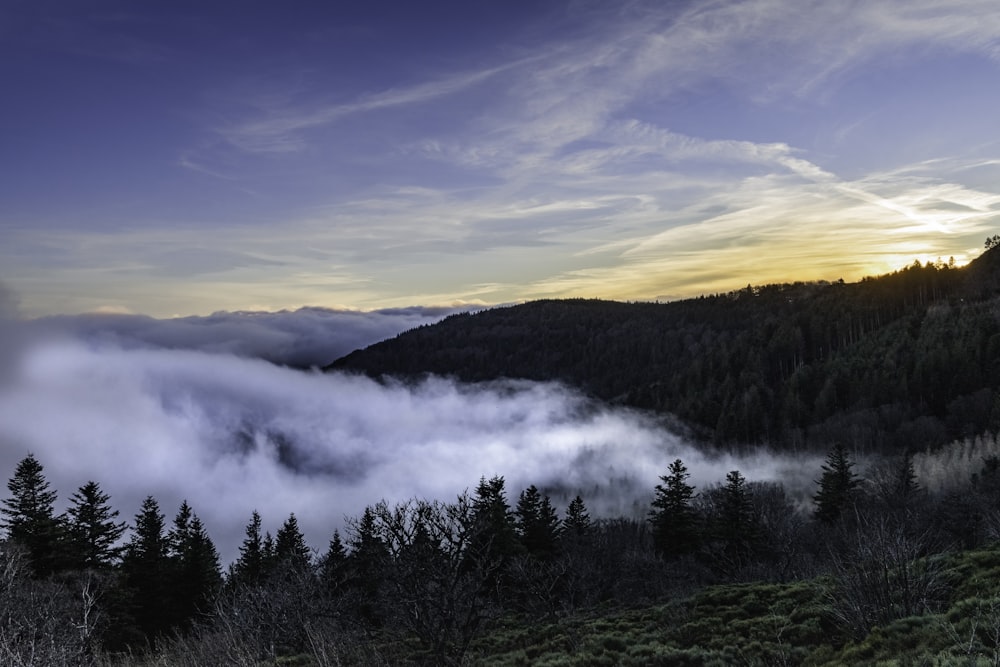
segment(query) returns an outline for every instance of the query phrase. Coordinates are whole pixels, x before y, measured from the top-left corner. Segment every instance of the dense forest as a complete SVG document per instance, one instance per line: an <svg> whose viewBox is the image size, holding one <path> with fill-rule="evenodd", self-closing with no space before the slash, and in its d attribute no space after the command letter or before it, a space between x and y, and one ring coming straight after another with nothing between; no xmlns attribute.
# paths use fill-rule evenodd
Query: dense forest
<svg viewBox="0 0 1000 667"><path fill-rule="evenodd" d="M273 535L263 529L267 507L248 508L244 536L235 561L224 564L196 509L183 502L170 520L153 495L126 521L97 481L86 481L60 505L39 459L28 453L11 472L0 509L0 665L104 666L201 665L832 665L1000 664L1000 403L997 389L1000 346L1000 239L991 239L979 260L961 269L947 263L915 264L896 273L855 283L773 285L668 304L627 304L596 301L539 302L456 316L348 356L334 367L405 376L440 371L471 381L510 377L565 381L603 400L675 415L711 447L754 446L821 449L826 458L810 472L814 483L806 497L791 494L781 482L748 479L740 470L721 470L715 483L696 488L681 458L662 470L641 516L592 517L584 494L558 506L554 488L513 489L490 471L453 499L414 499L393 506L379 499L322 538L327 548L313 552L292 513Z"/></svg>
<svg viewBox="0 0 1000 667"><path fill-rule="evenodd" d="M1000 427L1000 256L1000 248L990 248L966 268L943 262L912 265L894 273L853 283L803 283L751 286L733 292L668 303L627 303L591 300L540 301L451 316L440 323L415 329L337 360L328 368L402 377L432 373L474 382L504 377L563 381L600 399L676 416L702 440L724 445L763 444L782 449L825 449L838 442L848 442L859 451L896 453L933 446Z"/></svg>

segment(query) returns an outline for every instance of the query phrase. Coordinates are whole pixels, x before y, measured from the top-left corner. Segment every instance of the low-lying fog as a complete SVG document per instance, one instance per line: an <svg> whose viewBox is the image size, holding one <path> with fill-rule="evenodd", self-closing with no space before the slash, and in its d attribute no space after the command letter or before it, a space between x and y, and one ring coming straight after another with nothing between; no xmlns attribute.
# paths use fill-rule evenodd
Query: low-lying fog
<svg viewBox="0 0 1000 667"><path fill-rule="evenodd" d="M593 516L644 515L655 484L674 458L683 458L697 486L719 483L730 469L739 469L750 480L782 479L807 485L818 475L820 460L775 459L769 456L709 458L647 416L596 404L558 384L508 381L472 386L434 378L413 386L380 384L363 377L291 370L252 357L256 344L240 339L239 314L228 314L223 341L202 333L184 350L183 322L143 319L144 336L125 336L111 324L132 321L112 318L104 330L91 320L48 319L44 336L37 335L38 323L7 323L6 372L0 392L0 478L8 480L20 458L34 452L62 503L79 486L92 479L100 483L124 518L131 521L145 495L155 495L169 522L184 498L204 520L226 563L234 557L253 509L258 509L271 533L294 511L311 546L322 552L334 528L379 500L400 501L414 497L450 500L485 476L504 475L511 502L531 482L550 490L561 507L569 494L581 493ZM366 344L396 332L332 330L329 337ZM266 339L259 327L251 326L246 339ZM297 347L294 333L285 339L289 349ZM352 320L342 318L337 324L344 330ZM313 342L317 332L303 326ZM315 319L315 310L299 313Z"/></svg>

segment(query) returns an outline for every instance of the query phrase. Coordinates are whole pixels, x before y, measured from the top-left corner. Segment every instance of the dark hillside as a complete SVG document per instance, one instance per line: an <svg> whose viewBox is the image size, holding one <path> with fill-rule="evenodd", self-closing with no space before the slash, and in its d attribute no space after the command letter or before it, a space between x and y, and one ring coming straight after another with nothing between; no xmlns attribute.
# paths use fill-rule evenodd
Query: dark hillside
<svg viewBox="0 0 1000 667"><path fill-rule="evenodd" d="M564 381L600 399L678 416L704 438L719 443L770 443L782 446L825 446L846 439L859 449L892 451L926 446L1000 426L1000 300L1000 249L994 248L967 267L916 263L895 273L854 283L800 283L762 286L670 303L625 303L594 300L540 301L449 317L438 324L413 330L338 360L328 368L407 378L427 373L449 375L469 382L505 377Z"/></svg>

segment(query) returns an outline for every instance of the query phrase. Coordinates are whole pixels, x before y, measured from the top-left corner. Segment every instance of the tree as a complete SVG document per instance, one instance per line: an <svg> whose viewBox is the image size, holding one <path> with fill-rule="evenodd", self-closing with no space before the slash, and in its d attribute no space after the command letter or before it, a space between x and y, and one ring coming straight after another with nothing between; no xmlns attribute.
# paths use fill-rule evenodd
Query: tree
<svg viewBox="0 0 1000 667"><path fill-rule="evenodd" d="M198 614L207 610L221 585L221 573L217 551L201 521L185 500L179 509L168 537L171 587L169 591L171 606L170 626L187 628Z"/></svg>
<svg viewBox="0 0 1000 667"><path fill-rule="evenodd" d="M299 573L306 572L311 566L311 553L300 530L294 513L292 512L278 531L275 540L275 558L279 568L287 568Z"/></svg>
<svg viewBox="0 0 1000 667"><path fill-rule="evenodd" d="M716 564L729 574L734 574L747 565L754 553L759 536L759 530L752 498L747 487L746 480L737 469L727 474L725 485L712 494L711 529L712 536L717 542L719 549L715 554Z"/></svg>
<svg viewBox="0 0 1000 667"><path fill-rule="evenodd" d="M492 556L497 556L502 559L519 552L519 546L514 517L506 498L505 481L502 476L495 476L490 479L481 478L473 499L473 509L478 528L476 535L478 544L474 545L476 551L487 552Z"/></svg>
<svg viewBox="0 0 1000 667"><path fill-rule="evenodd" d="M170 610L163 602L168 599L171 584L170 575L169 543L165 533L165 517L160 511L157 501L151 496L147 496L134 520L133 534L125 549L122 566L126 584L129 590L136 626L150 644L158 636L169 630L171 617Z"/></svg>
<svg viewBox="0 0 1000 667"><path fill-rule="evenodd" d="M221 586L222 580L218 553L202 522L197 515L192 515L186 540L175 564L176 580L174 593L179 625L186 628L200 615L208 612Z"/></svg>
<svg viewBox="0 0 1000 667"><path fill-rule="evenodd" d="M830 452L821 468L822 472L820 479L816 481L819 487L813 499L815 507L814 516L817 520L826 523L832 523L841 517L844 511L853 503L860 480L852 471L854 464L850 459L846 449L842 444L838 444Z"/></svg>
<svg viewBox="0 0 1000 667"><path fill-rule="evenodd" d="M110 569L120 557L123 547L117 545L127 528L126 522L115 521L120 513L109 505L110 496L102 491L97 482L89 481L70 497L70 506L67 510L67 525L71 546L70 550L72 566L78 569Z"/></svg>
<svg viewBox="0 0 1000 667"><path fill-rule="evenodd" d="M264 545L261 533L261 518L258 512L254 510L250 521L245 529L246 536L239 548L239 558L230 566L229 577L229 583L240 585L255 585L260 582L264 574L265 565L264 560Z"/></svg>
<svg viewBox="0 0 1000 667"><path fill-rule="evenodd" d="M349 522L351 554L350 563L353 575L350 584L359 595L357 609L359 617L370 626L380 626L383 620L378 605L382 590L389 559L389 552L385 541L380 533L380 527L376 519L376 510L371 507L366 507L359 521Z"/></svg>
<svg viewBox="0 0 1000 667"><path fill-rule="evenodd" d="M522 545L528 554L540 559L548 559L554 557L560 530L560 523L548 496L543 496L535 485L531 485L520 494L515 512L516 524Z"/></svg>
<svg viewBox="0 0 1000 667"><path fill-rule="evenodd" d="M655 486L655 495L649 515L649 520L652 528L655 551L662 557L670 558L691 553L697 549L699 540L698 522L692 503L695 488L686 481L690 476L686 467L680 459L676 459L669 467L669 474L659 477L663 483Z"/></svg>
<svg viewBox="0 0 1000 667"><path fill-rule="evenodd" d="M54 504L57 496L56 492L49 489L49 484L43 474L43 466L30 454L21 460L7 486L12 496L3 501L0 513L3 517L2 525L7 531L8 539L21 545L27 552L34 577L44 577L58 570L62 560L62 543L63 533L54 513Z"/></svg>
<svg viewBox="0 0 1000 667"><path fill-rule="evenodd" d="M566 514L562 526L562 534L563 540L575 544L580 544L587 540L592 529L591 519L581 496L577 495L570 503L567 508Z"/></svg>
<svg viewBox="0 0 1000 667"><path fill-rule="evenodd" d="M349 560L346 547L343 542L339 530L335 530L331 538L326 554L320 560L320 575L327 591L335 595L341 593L348 579L349 565Z"/></svg>

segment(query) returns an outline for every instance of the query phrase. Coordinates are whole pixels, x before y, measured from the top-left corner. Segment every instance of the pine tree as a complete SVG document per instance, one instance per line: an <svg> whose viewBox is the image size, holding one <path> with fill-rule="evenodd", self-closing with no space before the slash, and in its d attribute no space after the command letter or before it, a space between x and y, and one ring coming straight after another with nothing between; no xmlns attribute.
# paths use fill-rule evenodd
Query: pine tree
<svg viewBox="0 0 1000 667"><path fill-rule="evenodd" d="M352 534L350 541L351 551L349 559L353 575L350 584L358 591L357 613L360 619L370 627L379 627L383 621L379 606L379 600L385 576L385 569L389 563L389 553L387 545L379 534L374 510L370 507L366 507L361 518L351 526Z"/></svg>
<svg viewBox="0 0 1000 667"><path fill-rule="evenodd" d="M814 517L818 520L825 523L832 523L841 517L844 512L853 503L860 480L852 471L854 464L850 458L844 445L838 444L830 451L822 468L822 473L820 479L816 481L819 487L813 501L815 506Z"/></svg>
<svg viewBox="0 0 1000 667"><path fill-rule="evenodd" d="M343 542L339 531L335 530L332 536L326 553L321 560L320 572L322 580L327 591L334 594L339 593L347 582L349 574L349 559L346 548Z"/></svg>
<svg viewBox="0 0 1000 667"><path fill-rule="evenodd" d="M276 562L280 568L302 573L308 571L311 565L311 553L300 530L294 513L292 513L277 532L274 549Z"/></svg>
<svg viewBox="0 0 1000 667"><path fill-rule="evenodd" d="M135 621L138 628L149 642L170 629L171 609L163 602L169 599L171 568L169 554L169 543L165 533L165 517L160 511L158 503L152 496L147 496L134 520L133 533L123 556L122 568L130 594Z"/></svg>
<svg viewBox="0 0 1000 667"><path fill-rule="evenodd" d="M177 540L172 547L175 553L172 558L173 584L171 592L175 614L173 624L186 629L198 615L208 611L221 585L221 572L218 553L203 524L198 516L192 512L185 502L181 511L187 510L183 531L174 534Z"/></svg>
<svg viewBox="0 0 1000 667"><path fill-rule="evenodd" d="M520 550L514 517L506 498L505 481L502 476L495 476L488 480L481 478L473 500L473 510L477 527L477 533L474 542L474 549L480 557L487 555L502 561Z"/></svg>
<svg viewBox="0 0 1000 667"><path fill-rule="evenodd" d="M167 538L168 550L170 556L175 559L180 559L183 555L185 547L190 540L191 522L193 511L185 499L179 509Z"/></svg>
<svg viewBox="0 0 1000 667"><path fill-rule="evenodd" d="M264 545L261 533L261 518L259 513L254 509L251 520L245 528L246 535L239 549L239 557L230 567L229 584L253 586L259 584L263 577L265 568L264 557Z"/></svg>
<svg viewBox="0 0 1000 667"><path fill-rule="evenodd" d="M262 542L261 557L261 563L262 567L261 576L266 579L274 572L276 565L276 552L274 539L269 531L266 531Z"/></svg>
<svg viewBox="0 0 1000 667"><path fill-rule="evenodd" d="M49 485L43 474L43 466L30 454L21 460L7 486L12 496L2 501L0 512L3 516L2 525L6 530L8 539L26 549L35 577L44 577L60 569L64 560L64 531L54 512L54 505L57 495L55 491L50 490Z"/></svg>
<svg viewBox="0 0 1000 667"><path fill-rule="evenodd" d="M577 495L568 506L562 526L562 541L574 544L582 544L589 538L592 530L591 519L581 496Z"/></svg>
<svg viewBox="0 0 1000 667"><path fill-rule="evenodd" d="M694 495L694 487L688 484L689 472L681 460L677 459L669 467L669 474L659 477L663 483L655 486L655 494L649 517L652 529L655 550L663 557L669 558L691 553L699 547L699 534L697 517L692 506Z"/></svg>
<svg viewBox="0 0 1000 667"><path fill-rule="evenodd" d="M752 554L758 535L758 529L752 499L746 486L746 480L738 470L727 473L726 484L720 489L718 513L715 520L714 531L715 537L722 542L724 553L731 567L738 567L745 564Z"/></svg>
<svg viewBox="0 0 1000 667"><path fill-rule="evenodd" d="M110 569L120 557L123 547L117 545L127 527L127 523L115 521L120 513L109 505L110 496L102 492L97 482L89 481L70 497L70 506L67 510L67 524L71 545L71 565L78 569Z"/></svg>
<svg viewBox="0 0 1000 667"><path fill-rule="evenodd" d="M543 559L551 558L555 553L560 527L558 518L548 496L543 496L535 485L531 485L520 494L515 513L516 518L515 522L519 535L521 544L530 555Z"/></svg>

